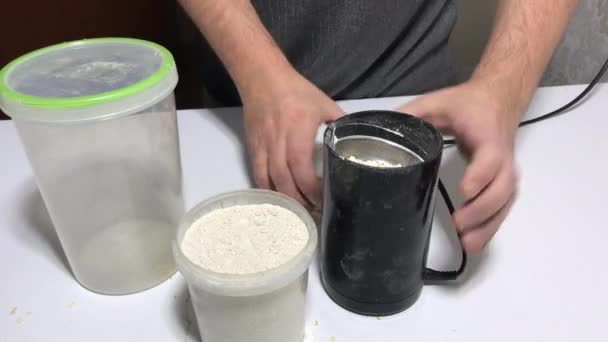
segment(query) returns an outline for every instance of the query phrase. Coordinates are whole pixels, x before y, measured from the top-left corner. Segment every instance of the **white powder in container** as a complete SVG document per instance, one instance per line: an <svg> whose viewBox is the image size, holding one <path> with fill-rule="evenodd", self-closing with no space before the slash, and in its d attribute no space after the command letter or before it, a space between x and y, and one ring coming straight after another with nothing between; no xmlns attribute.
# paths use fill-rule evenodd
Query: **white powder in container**
<svg viewBox="0 0 608 342"><path fill-rule="evenodd" d="M355 156L349 156L347 159L356 163L373 167L384 168L393 168L400 167L403 165L399 163L392 163L387 161L381 160L377 160L361 159Z"/></svg>
<svg viewBox="0 0 608 342"><path fill-rule="evenodd" d="M304 222L294 213L284 208L268 204L254 204L252 205L240 205L214 210L204 215L193 223L185 233L180 246L185 256L193 263L203 269L219 273L244 276L274 269L292 259L305 248L309 239L309 232ZM307 276L306 272L300 277L284 287L269 293L253 296L236 296L232 297L217 295L195 287L190 288L199 328L203 342L234 342L249 341L280 342L301 341L304 333L304 322Z"/></svg>
<svg viewBox="0 0 608 342"><path fill-rule="evenodd" d="M229 274L247 274L260 272L272 269L277 267L294 257L305 247L308 240L308 231L303 221L294 213L281 207L268 204L242 205L215 210L203 216L192 225L183 238L181 248L187 258L200 267L215 272Z"/></svg>

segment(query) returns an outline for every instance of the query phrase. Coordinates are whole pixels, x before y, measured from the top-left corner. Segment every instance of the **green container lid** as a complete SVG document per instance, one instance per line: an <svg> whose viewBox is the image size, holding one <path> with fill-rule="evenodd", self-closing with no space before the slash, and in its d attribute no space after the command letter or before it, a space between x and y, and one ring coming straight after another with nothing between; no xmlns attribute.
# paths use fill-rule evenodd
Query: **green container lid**
<svg viewBox="0 0 608 342"><path fill-rule="evenodd" d="M178 80L177 71L173 57L169 51L160 45L142 40L126 38L95 38L64 43L36 50L18 58L0 70L0 106L8 115L17 120L52 122L78 122L90 120L106 119L138 112L160 101L173 92Z"/></svg>

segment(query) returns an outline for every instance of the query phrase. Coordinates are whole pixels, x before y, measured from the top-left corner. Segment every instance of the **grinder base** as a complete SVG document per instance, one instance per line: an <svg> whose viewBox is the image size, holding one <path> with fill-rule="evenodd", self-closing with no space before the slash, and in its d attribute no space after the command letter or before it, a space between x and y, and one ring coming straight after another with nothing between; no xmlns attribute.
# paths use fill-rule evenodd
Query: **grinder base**
<svg viewBox="0 0 608 342"><path fill-rule="evenodd" d="M416 302L420 295L423 287L420 287L413 293L404 299L396 302L386 303L370 303L357 301L344 296L334 289L327 283L321 274L321 282L327 294L329 295L330 299L343 308L354 313L367 316L389 316L404 311L412 306Z"/></svg>

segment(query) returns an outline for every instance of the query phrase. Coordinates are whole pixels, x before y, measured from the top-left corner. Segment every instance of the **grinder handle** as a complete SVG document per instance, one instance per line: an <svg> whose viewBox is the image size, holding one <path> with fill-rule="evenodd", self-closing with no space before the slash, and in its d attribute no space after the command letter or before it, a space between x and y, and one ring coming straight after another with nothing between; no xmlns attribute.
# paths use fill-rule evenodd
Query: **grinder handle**
<svg viewBox="0 0 608 342"><path fill-rule="evenodd" d="M465 250L461 244L462 257L460 266L457 270L453 271L439 271L428 268L425 269L423 276L425 282L430 283L446 281L454 280L458 278L464 271L466 266L467 260L467 255ZM440 178L438 181L438 187L444 201L451 215L454 213L454 208L453 204L445 187Z"/></svg>

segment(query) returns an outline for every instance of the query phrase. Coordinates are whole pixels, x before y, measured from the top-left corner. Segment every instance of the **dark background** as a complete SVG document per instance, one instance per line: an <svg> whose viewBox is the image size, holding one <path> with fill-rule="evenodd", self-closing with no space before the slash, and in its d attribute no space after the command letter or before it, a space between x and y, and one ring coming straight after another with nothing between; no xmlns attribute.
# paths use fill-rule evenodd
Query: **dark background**
<svg viewBox="0 0 608 342"><path fill-rule="evenodd" d="M203 45L201 35L175 0L53 0L49 1L33 0L9 0L3 1L0 13L0 68L19 56L36 49L62 42L86 38L105 37L130 37L150 40L165 46L173 53L177 64L180 80L176 89L176 102L179 109L204 107L204 89L201 76L200 52ZM4 113L0 112L0 119L7 119Z"/></svg>

